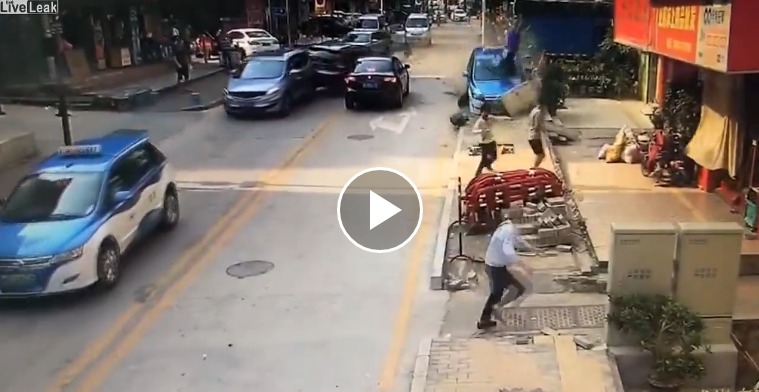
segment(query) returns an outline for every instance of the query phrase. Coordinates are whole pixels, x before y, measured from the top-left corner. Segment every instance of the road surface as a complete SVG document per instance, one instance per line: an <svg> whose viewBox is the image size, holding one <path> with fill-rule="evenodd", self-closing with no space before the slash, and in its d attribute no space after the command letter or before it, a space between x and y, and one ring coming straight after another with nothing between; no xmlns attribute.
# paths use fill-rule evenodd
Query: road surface
<svg viewBox="0 0 759 392"><path fill-rule="evenodd" d="M182 218L177 230L141 245L128 255L123 279L114 291L101 295L84 294L53 299L2 303L0 313L0 392L97 391L119 392L298 391L407 391L419 339L437 335L447 294L428 291L427 271L433 252L455 141L447 116L457 108L445 77L428 77L432 65L424 65L426 77L412 80L410 96L403 110L346 112L341 99L320 99L294 111L290 119L229 120L221 107L202 113L142 113L120 116L119 121L134 125L159 123L165 131L157 141L179 171ZM340 188L357 172L376 165L397 169L411 178L421 190L424 206L423 224L412 242L394 253L368 254L350 243L340 231L335 211ZM459 50L464 61L476 39L476 29L439 27L435 41L443 58L449 58L448 50ZM225 273L232 264L249 260L265 260L275 267L263 275L239 279ZM444 64L439 74L461 74L459 65ZM437 61L430 51L424 61ZM376 124L406 124L398 128Z"/></svg>

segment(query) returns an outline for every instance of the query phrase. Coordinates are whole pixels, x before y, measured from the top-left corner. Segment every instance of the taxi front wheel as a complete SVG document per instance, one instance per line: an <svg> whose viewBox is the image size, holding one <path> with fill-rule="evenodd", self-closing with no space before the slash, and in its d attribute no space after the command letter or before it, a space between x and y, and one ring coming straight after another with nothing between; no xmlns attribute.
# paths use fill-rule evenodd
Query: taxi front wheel
<svg viewBox="0 0 759 392"><path fill-rule="evenodd" d="M163 206L161 228L166 231L174 229L178 224L180 213L178 196L175 190L169 189L165 192Z"/></svg>
<svg viewBox="0 0 759 392"><path fill-rule="evenodd" d="M110 289L116 285L120 277L120 265L121 255L118 246L110 242L106 242L102 244L97 257L97 271L98 281L96 285L101 289Z"/></svg>

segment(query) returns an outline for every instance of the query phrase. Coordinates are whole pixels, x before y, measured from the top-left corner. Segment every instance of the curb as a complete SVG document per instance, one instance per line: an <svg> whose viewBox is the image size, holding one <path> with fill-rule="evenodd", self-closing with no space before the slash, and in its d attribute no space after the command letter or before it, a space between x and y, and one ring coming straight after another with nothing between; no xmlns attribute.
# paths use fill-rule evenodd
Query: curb
<svg viewBox="0 0 759 392"><path fill-rule="evenodd" d="M414 370L412 376L410 388L410 392L424 392L426 387L426 381L428 373L430 354L432 342L433 338L425 338L420 342L415 362Z"/></svg>
<svg viewBox="0 0 759 392"><path fill-rule="evenodd" d="M446 188L446 195L441 213L440 222L438 229L434 255L432 261L432 269L430 275L430 290L443 290L445 287L445 264L447 260L447 247L449 236L450 217L457 191L459 160L460 160L465 130L463 128L458 131L456 146L452 161L452 166L450 170L451 176Z"/></svg>
<svg viewBox="0 0 759 392"><path fill-rule="evenodd" d="M181 111L188 112L192 112L203 111L222 105L224 101L223 97L216 99L205 104L197 105L190 106L182 108Z"/></svg>
<svg viewBox="0 0 759 392"><path fill-rule="evenodd" d="M166 86L156 89L152 89L153 93L161 94L169 92L181 87L185 87L193 84L193 82L199 81L205 79L223 72L227 70L226 68L220 67L219 68L191 79L187 82L182 84L174 84Z"/></svg>

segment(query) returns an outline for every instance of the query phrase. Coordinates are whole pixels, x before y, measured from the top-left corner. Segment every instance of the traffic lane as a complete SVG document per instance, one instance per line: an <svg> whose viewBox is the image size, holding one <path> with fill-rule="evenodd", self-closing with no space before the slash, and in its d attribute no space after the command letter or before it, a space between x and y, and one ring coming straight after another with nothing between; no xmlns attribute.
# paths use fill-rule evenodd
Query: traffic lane
<svg viewBox="0 0 759 392"><path fill-rule="evenodd" d="M402 171L412 179L419 188L430 189L440 185L435 175L448 170L455 143L456 135L449 121L450 114L457 111L456 98L446 93L448 89L447 80L425 79L411 80L411 89L403 108L389 110L381 106L355 111L346 112L335 122L318 147L318 151L308 157L300 169L297 177L288 184L276 184L286 186L324 186L341 187L356 173L369 167L384 166ZM440 156L450 157L441 163L443 167L428 167L427 162L436 160Z"/></svg>
<svg viewBox="0 0 759 392"><path fill-rule="evenodd" d="M17 355L17 350L2 350L5 355L13 355L13 363L25 364L20 367L10 366L3 369L2 380L14 380L1 386L7 391L28 390L45 390L45 381L52 382L54 373L62 369L70 371L66 364L79 363L84 356L91 357L93 348L107 332L112 332L111 325L138 301L147 299L164 289L155 285L177 259L200 240L214 222L226 212L235 197L232 192L210 195L196 202L194 196L185 197L186 192L182 192L182 224L178 230L156 246L155 251L137 252L130 258L135 267L129 267L123 280L114 291L105 296L91 297L84 296L65 300L53 299L40 301L27 313L28 305L11 307L10 317L3 319L7 326L0 330L0 336L13 336L14 347L25 347L30 354ZM233 167L238 172L245 172L243 165L256 169L246 173L246 180L257 181L256 173L262 168L272 168L287 158L288 151L300 143L325 120L325 107L310 109L316 113L304 112L308 117L293 115L293 121L273 123L266 120L261 122L240 122L228 119L219 111L205 113L200 117L193 115L194 122L180 132L161 141L158 145L167 153L180 174L195 173L206 163L211 162L229 172ZM286 139L272 143L264 138L277 126L279 136ZM25 332L19 327L35 319L35 327ZM249 145L251 148L231 149L231 145ZM9 339L3 339L3 348L10 347ZM223 178L223 172L217 171L215 179ZM184 227L190 227L193 232L184 233ZM208 148L209 141L215 144ZM50 341L59 339L54 345ZM263 127L252 128L256 124Z"/></svg>
<svg viewBox="0 0 759 392"><path fill-rule="evenodd" d="M209 390L314 391L375 391L383 367L384 358L395 343L393 329L406 284L406 261L422 251L425 257L431 257L435 209L431 207L417 240L394 254L370 254L356 248L342 235L335 216L338 189L291 188L270 191L269 200L227 248L177 302L166 306L166 311L98 390L118 392L149 390L179 390L191 392L205 392ZM228 276L225 269L242 260L264 260L274 263L274 269L264 275L240 279ZM442 199L426 197L425 206L440 205ZM436 323L427 327L427 332L435 331ZM424 317L416 312L413 319Z"/></svg>
<svg viewBox="0 0 759 392"><path fill-rule="evenodd" d="M173 232L155 236L136 246L133 251L125 255L122 279L112 291L104 293L88 291L67 296L19 301L0 301L0 361L4 364L0 369L0 391L6 392L27 391L45 391L56 373L79 353L86 349L91 340L102 334L120 314L124 310L133 304L147 301L154 290L161 289L153 285L183 252L204 237L210 227L229 207L235 198L235 191L211 193L198 192L180 192L181 222Z"/></svg>
<svg viewBox="0 0 759 392"><path fill-rule="evenodd" d="M165 303L165 311L147 326L145 335L125 337L130 342L117 350L125 359L105 370L114 370L98 390L122 392L152 389L161 390L206 391L213 388L295 391L374 390L379 382L398 385L396 369L408 369L413 357L410 347L417 345L419 336L437 333L445 296L416 295L421 291L425 266L434 251L434 243L447 180L446 164L450 162L450 151L439 142L454 136L447 129L440 132L421 131L433 118L424 114L400 136L377 132L377 137L359 143L346 137L356 132L358 122L372 117L365 113L345 113L308 150L299 165L265 188L265 200L255 216L243 215L247 223L221 253L175 303ZM423 190L425 217L415 240L391 254L369 254L352 245L342 234L336 216L337 197L343 184L357 171L377 162L413 174L420 183L436 185ZM241 279L230 277L225 271L233 264L245 260L262 260L274 263L274 269L263 275ZM418 105L421 113L442 111L441 107Z"/></svg>
<svg viewBox="0 0 759 392"><path fill-rule="evenodd" d="M259 185L264 175L280 165L289 158L288 154L307 142L316 131L326 127L344 114L342 99L326 98L294 108L292 114L287 118L282 119L269 117L237 119L227 117L223 108L217 108L206 112L206 121L192 125L193 132L184 132L181 137L167 140L162 146L163 151L170 157L172 163L178 170L178 179L180 183L189 186L216 186Z"/></svg>

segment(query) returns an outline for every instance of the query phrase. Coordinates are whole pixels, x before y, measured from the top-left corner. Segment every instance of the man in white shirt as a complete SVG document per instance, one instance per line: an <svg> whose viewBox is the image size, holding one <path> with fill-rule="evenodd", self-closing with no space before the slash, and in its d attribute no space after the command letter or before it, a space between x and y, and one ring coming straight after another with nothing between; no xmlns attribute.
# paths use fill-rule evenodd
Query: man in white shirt
<svg viewBox="0 0 759 392"><path fill-rule="evenodd" d="M479 176L486 167L490 172L495 172L492 165L497 158L497 144L493 136L492 127L490 116L490 110L486 104L483 104L480 116L473 125L472 132L480 135L481 139L480 143L481 155L481 159L475 174L475 177Z"/></svg>
<svg viewBox="0 0 759 392"><path fill-rule="evenodd" d="M516 290L516 296L511 300L513 301L525 294L526 288L508 269L515 267L519 262L516 247L538 252L536 248L521 238L515 225L510 220L505 220L498 227L492 236L485 255L486 270L490 285L490 294L485 303L480 319L477 323L477 329L487 329L496 326L496 322L491 318L495 306L501 303L505 292L512 287Z"/></svg>

